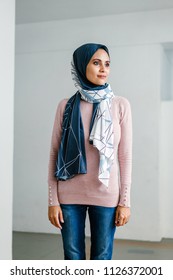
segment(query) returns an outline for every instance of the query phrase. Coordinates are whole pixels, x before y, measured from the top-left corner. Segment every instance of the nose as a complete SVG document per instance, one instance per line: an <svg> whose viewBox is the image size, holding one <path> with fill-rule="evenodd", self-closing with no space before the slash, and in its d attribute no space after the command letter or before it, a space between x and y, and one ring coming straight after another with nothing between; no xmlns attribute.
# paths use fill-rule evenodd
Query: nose
<svg viewBox="0 0 173 280"><path fill-rule="evenodd" d="M105 65L103 64L101 64L99 71L101 72L105 72Z"/></svg>

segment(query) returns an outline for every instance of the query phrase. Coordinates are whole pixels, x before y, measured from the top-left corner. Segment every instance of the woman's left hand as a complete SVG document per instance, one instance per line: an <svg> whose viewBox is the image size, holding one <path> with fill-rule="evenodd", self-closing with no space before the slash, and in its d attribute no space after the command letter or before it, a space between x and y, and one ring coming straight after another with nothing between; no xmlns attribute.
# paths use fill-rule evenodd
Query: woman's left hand
<svg viewBox="0 0 173 280"><path fill-rule="evenodd" d="M130 209L129 207L117 206L116 213L115 222L115 224L118 228L119 226L123 226L129 221L130 215Z"/></svg>

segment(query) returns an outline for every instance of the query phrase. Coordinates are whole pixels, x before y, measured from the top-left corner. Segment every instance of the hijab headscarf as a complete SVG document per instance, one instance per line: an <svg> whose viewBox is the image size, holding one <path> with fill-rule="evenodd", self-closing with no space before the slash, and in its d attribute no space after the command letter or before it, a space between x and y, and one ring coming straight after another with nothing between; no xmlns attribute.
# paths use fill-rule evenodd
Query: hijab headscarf
<svg viewBox="0 0 173 280"><path fill-rule="evenodd" d="M97 90L103 89L107 87L107 84L100 86L93 85L86 77L86 68L90 60L94 54L98 49L102 49L106 51L109 57L109 52L107 47L103 45L99 44L89 43L91 44L86 44L81 46L74 51L73 55L72 68L72 72L74 68L74 72L76 73L76 76L75 73L74 74L78 79L78 83L80 83L81 88L84 89L88 90L99 89ZM73 79L73 72L72 73L72 77Z"/></svg>
<svg viewBox="0 0 173 280"><path fill-rule="evenodd" d="M108 186L110 174L110 169L114 159L114 154L113 143L114 139L113 134L113 127L111 115L111 101L114 95L109 84L99 85L95 85L86 78L86 68L91 58L98 49L102 49L106 51L109 56L109 52L106 46L101 44L89 43L81 46L74 51L71 64L72 68L71 70L72 78L76 87L78 90L68 101L65 108L62 127L62 137L57 159L55 175L58 180L67 180L78 174L87 174L87 166L85 150L83 125L80 110L80 100L82 99L89 103L93 103L93 112L90 127L90 135L89 140L92 145L98 149L100 158L99 171L98 178L104 185Z"/></svg>

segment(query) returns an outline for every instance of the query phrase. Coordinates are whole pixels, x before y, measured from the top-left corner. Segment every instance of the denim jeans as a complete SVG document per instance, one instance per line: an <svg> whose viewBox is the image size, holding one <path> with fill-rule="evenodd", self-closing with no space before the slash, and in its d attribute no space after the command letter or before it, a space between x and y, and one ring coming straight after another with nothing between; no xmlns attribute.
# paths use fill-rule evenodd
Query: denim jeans
<svg viewBox="0 0 173 280"><path fill-rule="evenodd" d="M113 246L114 234L116 229L115 222L115 217L116 207L112 207L92 206L88 205L68 204L60 204L63 212L64 222L62 225L62 230L61 230L63 242L64 254L64 260L86 260L85 247L85 226L86 214L88 210L90 224L91 236L91 241L90 260L109 260L112 258Z"/></svg>

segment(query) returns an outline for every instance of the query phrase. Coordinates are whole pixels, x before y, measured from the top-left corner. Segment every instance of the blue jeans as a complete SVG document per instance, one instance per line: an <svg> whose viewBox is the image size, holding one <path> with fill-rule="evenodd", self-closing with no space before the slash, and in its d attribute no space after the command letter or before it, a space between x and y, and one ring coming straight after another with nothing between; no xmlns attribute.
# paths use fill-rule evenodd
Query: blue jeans
<svg viewBox="0 0 173 280"><path fill-rule="evenodd" d="M64 222L62 225L62 230L61 230L63 242L64 254L64 260L86 260L85 247L85 226L86 214L88 210L91 232L91 241L90 260L109 260L112 258L113 246L114 234L116 229L115 222L115 217L116 207L112 207L92 206L88 205L66 204L60 204L63 212Z"/></svg>

